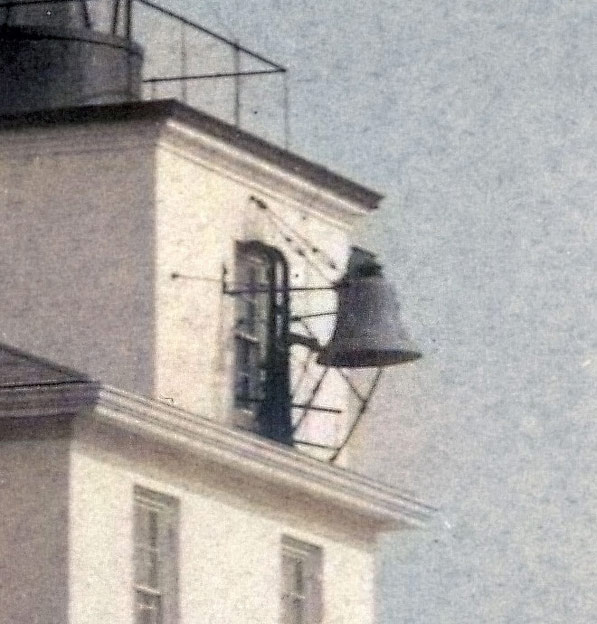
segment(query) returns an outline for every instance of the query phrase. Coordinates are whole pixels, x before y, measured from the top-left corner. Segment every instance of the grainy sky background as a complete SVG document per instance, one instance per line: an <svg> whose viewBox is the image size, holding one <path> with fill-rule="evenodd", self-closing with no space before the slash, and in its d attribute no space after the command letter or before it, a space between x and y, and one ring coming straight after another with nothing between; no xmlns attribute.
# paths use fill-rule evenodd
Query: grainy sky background
<svg viewBox="0 0 597 624"><path fill-rule="evenodd" d="M593 0L376 0L365 2L294 0L208 0L195 3L171 0L168 4L290 68L292 149L385 193L383 207L361 234L361 241L378 251L402 293L406 320L426 356L420 363L398 367L389 375L362 431L364 470L418 495L441 509L430 530L386 539L380 577L380 623L443 623L589 624L597 621L597 390L597 310L595 197L597 192L597 6ZM273 103L281 94L271 85L261 94Z"/></svg>

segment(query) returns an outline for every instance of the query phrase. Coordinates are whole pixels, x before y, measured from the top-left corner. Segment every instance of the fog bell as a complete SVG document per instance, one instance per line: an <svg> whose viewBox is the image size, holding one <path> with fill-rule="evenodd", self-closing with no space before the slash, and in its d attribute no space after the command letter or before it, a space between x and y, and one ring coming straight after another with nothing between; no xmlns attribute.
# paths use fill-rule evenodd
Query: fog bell
<svg viewBox="0 0 597 624"><path fill-rule="evenodd" d="M351 368L387 366L418 359L422 356L409 337L400 319L400 307L394 287L383 277L380 265L370 260L355 268L350 267L343 279L337 283L338 303L336 326L330 342L322 349L317 360L319 364L332 367L344 367Z"/></svg>

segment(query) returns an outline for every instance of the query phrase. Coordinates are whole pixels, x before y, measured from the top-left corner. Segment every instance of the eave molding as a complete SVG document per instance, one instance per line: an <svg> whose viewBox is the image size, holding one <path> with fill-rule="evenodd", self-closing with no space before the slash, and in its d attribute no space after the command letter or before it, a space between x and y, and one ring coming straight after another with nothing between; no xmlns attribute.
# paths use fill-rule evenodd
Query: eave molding
<svg viewBox="0 0 597 624"><path fill-rule="evenodd" d="M260 158L256 155L204 133L181 121L170 118L164 125L159 142L161 146L208 169L230 176L264 194L274 194L278 200L286 202L290 199L304 210L321 214L351 228L357 220L369 214L370 210L358 202L336 195L327 189Z"/></svg>
<svg viewBox="0 0 597 624"><path fill-rule="evenodd" d="M359 218L376 209L382 198L380 194L324 167L211 116L172 100L161 100L38 111L0 117L0 158L14 158L16 154L33 158L42 154L63 154L115 150L128 151L146 147L170 149L205 166L261 187L266 192L270 190L350 226Z"/></svg>
<svg viewBox="0 0 597 624"><path fill-rule="evenodd" d="M210 420L174 407L111 387L93 383L75 382L40 386L0 387L0 418L25 417L29 418L71 415L83 418L93 418L111 426L195 455L201 460L211 462L271 484L287 488L328 503L367 520L369 527L375 531L391 530L400 527L422 527L431 519L434 510L421 502L381 483L303 455L296 451L244 432L230 429Z"/></svg>
<svg viewBox="0 0 597 624"><path fill-rule="evenodd" d="M38 158L51 155L55 157L94 153L117 152L124 153L144 150L155 153L162 148L205 169L236 181L254 192L267 198L272 198L300 210L316 214L332 221L336 225L346 230L351 229L359 219L369 214L369 210L334 194L297 175L292 174L234 146L203 133L180 121L168 120L162 123L151 122L146 120L123 123L78 125L51 127L11 128L3 129L0 144L0 160L26 159L33 162Z"/></svg>
<svg viewBox="0 0 597 624"><path fill-rule="evenodd" d="M95 383L84 381L73 381L75 382L34 384L26 385L0 385L0 419L35 418L44 418L68 415L76 415L86 408L92 407L96 404L100 385Z"/></svg>

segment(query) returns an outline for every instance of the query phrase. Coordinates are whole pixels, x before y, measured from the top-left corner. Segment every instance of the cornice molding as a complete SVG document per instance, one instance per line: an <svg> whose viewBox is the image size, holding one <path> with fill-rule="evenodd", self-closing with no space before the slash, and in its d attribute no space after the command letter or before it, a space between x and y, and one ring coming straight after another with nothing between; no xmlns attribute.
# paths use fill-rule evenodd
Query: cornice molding
<svg viewBox="0 0 597 624"><path fill-rule="evenodd" d="M28 156L32 157L50 154L75 154L118 150L123 151L137 150L141 147L155 149L160 131L159 124L151 124L146 121L134 121L127 124L116 124L110 125L94 123L65 126L1 128L2 140L0 144L0 159Z"/></svg>
<svg viewBox="0 0 597 624"><path fill-rule="evenodd" d="M355 221L369 214L369 210L357 201L352 201L289 171L289 170L266 161L251 153L223 140L200 131L185 123L175 119L166 121L160 139L161 146L208 169L230 176L261 193L273 195L280 201L288 203L289 199L306 212L314 212L329 218L345 227L354 225Z"/></svg>
<svg viewBox="0 0 597 624"><path fill-rule="evenodd" d="M261 482L293 490L343 509L345 513L367 520L368 529L374 532L404 527L422 527L430 520L434 510L416 499L388 486L365 477L305 456L294 450L245 432L234 430L202 417L168 405L114 388L93 383L69 382L70 383L10 387L0 388L0 418L26 417L30 418L72 415L82 418L95 418L108 425L192 454L204 461L220 465Z"/></svg>
<svg viewBox="0 0 597 624"><path fill-rule="evenodd" d="M115 149L128 150L157 145L176 150L186 157L241 177L244 182L261 185L266 192L270 189L293 199L304 207L318 210L349 225L378 206L383 196L332 171L217 119L173 100L163 100L43 111L0 117L0 158L18 153L34 156L45 153L78 153Z"/></svg>
<svg viewBox="0 0 597 624"><path fill-rule="evenodd" d="M287 172L235 147L196 131L181 122L170 120L162 128L147 122L137 122L130 125L118 124L111 126L92 124L86 126L78 125L65 128L20 128L16 130L4 130L0 144L0 159L31 158L47 155L62 155L116 151L120 152L137 151L142 148L150 150L165 149L206 169L231 178L257 193L329 219L344 228L349 228L360 218L367 215L368 211L358 205L336 196L300 177Z"/></svg>
<svg viewBox="0 0 597 624"><path fill-rule="evenodd" d="M0 386L0 419L13 418L43 418L68 415L77 415L83 408L95 406L100 385L92 382L82 381L70 381L62 383L48 383L21 385Z"/></svg>

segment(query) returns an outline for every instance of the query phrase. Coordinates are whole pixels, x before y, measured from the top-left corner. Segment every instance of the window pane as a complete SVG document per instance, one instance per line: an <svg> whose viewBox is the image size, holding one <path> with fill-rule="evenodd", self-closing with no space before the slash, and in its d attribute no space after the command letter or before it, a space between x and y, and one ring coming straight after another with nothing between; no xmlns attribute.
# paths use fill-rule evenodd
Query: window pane
<svg viewBox="0 0 597 624"><path fill-rule="evenodd" d="M283 555L284 581L285 592L302 595L304 592L304 563L302 558L300 557L289 555Z"/></svg>
<svg viewBox="0 0 597 624"><path fill-rule="evenodd" d="M148 510L148 544L150 548L157 548L158 544L158 512L155 510Z"/></svg>
<svg viewBox="0 0 597 624"><path fill-rule="evenodd" d="M176 594L177 566L177 519L178 503L175 499L135 486L134 526L134 566L135 624L174 624L177 604Z"/></svg>
<svg viewBox="0 0 597 624"><path fill-rule="evenodd" d="M295 559L294 564L294 585L293 590L298 594L304 594L303 569L303 561L300 559Z"/></svg>
<svg viewBox="0 0 597 624"><path fill-rule="evenodd" d="M257 343L251 340L241 336L237 336L235 341L236 349L236 369L235 392L235 403L237 407L254 410L259 408L259 400L262 394L262 383L263 373L260 360L261 356L260 350L261 346Z"/></svg>
<svg viewBox="0 0 597 624"><path fill-rule="evenodd" d="M134 529L135 533L135 541L138 543L146 543L147 539L147 508L140 505L136 505L135 510L135 517L134 519L135 525Z"/></svg>
<svg viewBox="0 0 597 624"><path fill-rule="evenodd" d="M158 551L138 546L136 552L136 571L135 580L136 584L148 588L155 589L159 589L159 555Z"/></svg>
<svg viewBox="0 0 597 624"><path fill-rule="evenodd" d="M141 504L137 504L135 511L135 583L144 587L155 589L159 588L159 512Z"/></svg>
<svg viewBox="0 0 597 624"><path fill-rule="evenodd" d="M137 607L136 624L162 624L161 596L149 595L137 590Z"/></svg>
<svg viewBox="0 0 597 624"><path fill-rule="evenodd" d="M282 620L283 624L308 624L308 622L305 618L304 607L304 603L302 598L290 596L286 596L283 602L283 613Z"/></svg>
<svg viewBox="0 0 597 624"><path fill-rule="evenodd" d="M247 295L240 295L237 300L237 311L236 316L237 320L236 324L238 330L246 334L254 334L257 330L258 323L257 321L259 313L258 310L259 302Z"/></svg>
<svg viewBox="0 0 597 624"><path fill-rule="evenodd" d="M252 364L252 350L254 347L253 343L242 337L236 337L236 361L238 370L246 374L251 372Z"/></svg>
<svg viewBox="0 0 597 624"><path fill-rule="evenodd" d="M159 589L159 556L157 550L151 550L146 553L147 565L147 586L154 589Z"/></svg>
<svg viewBox="0 0 597 624"><path fill-rule="evenodd" d="M320 624L322 613L322 593L321 580L322 552L318 547L284 536L282 542L282 596L282 624Z"/></svg>

